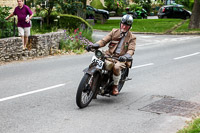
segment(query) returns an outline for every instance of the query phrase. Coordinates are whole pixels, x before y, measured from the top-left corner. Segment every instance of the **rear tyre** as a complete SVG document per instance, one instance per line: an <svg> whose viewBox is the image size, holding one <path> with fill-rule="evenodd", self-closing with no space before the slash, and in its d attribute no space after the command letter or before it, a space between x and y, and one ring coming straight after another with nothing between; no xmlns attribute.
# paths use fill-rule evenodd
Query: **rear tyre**
<svg viewBox="0 0 200 133"><path fill-rule="evenodd" d="M88 106L88 105L91 101L98 87L98 84L99 74L97 73L93 75L90 75L86 73L83 77L79 85L76 96L76 103L79 108L83 108Z"/></svg>

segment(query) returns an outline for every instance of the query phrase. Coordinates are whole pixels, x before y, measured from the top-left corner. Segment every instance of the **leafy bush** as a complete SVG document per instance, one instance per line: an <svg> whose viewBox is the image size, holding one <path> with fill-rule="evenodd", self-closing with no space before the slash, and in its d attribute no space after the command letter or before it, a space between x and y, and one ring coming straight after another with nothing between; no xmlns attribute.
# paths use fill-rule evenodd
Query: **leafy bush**
<svg viewBox="0 0 200 133"><path fill-rule="evenodd" d="M151 9L151 3L147 2L142 3L141 6L148 12L146 13L150 13Z"/></svg>
<svg viewBox="0 0 200 133"><path fill-rule="evenodd" d="M132 11L141 10L142 8L140 5L136 4L131 4L130 7L130 11Z"/></svg>
<svg viewBox="0 0 200 133"><path fill-rule="evenodd" d="M90 10L86 10L86 18L93 19L94 19L95 13L95 12Z"/></svg>
<svg viewBox="0 0 200 133"><path fill-rule="evenodd" d="M127 5L126 1L122 0L105 0L105 4L107 8L106 9L106 10L111 11L115 11L116 15L115 13L116 16L121 16L122 14L125 10L125 8Z"/></svg>
<svg viewBox="0 0 200 133"><path fill-rule="evenodd" d="M57 31L57 27L55 26L50 27L46 24L43 24L41 29L39 21L35 20L32 20L32 21L31 35L39 34L43 34L51 32L56 32Z"/></svg>
<svg viewBox="0 0 200 133"><path fill-rule="evenodd" d="M59 27L62 28L70 30L74 30L78 28L79 27L83 28L81 29L86 29L91 30L92 33L92 27L87 23L89 22L87 22L83 19L79 17L71 15L63 14L65 15L60 15L59 23ZM54 16L54 20L55 18L56 17L58 16Z"/></svg>
<svg viewBox="0 0 200 133"><path fill-rule="evenodd" d="M57 7L56 7L58 11L63 12L61 13L76 15L79 9L82 9L84 6L82 1L80 0L62 0L58 1L59 6L58 4Z"/></svg>
<svg viewBox="0 0 200 133"><path fill-rule="evenodd" d="M4 19L10 14L9 11L11 8L12 7L1 7L0 5L0 38L10 37L14 35L13 25L14 23L13 19L11 19L8 21Z"/></svg>
<svg viewBox="0 0 200 133"><path fill-rule="evenodd" d="M93 7L99 9L104 9L104 8L100 0L94 0L89 4Z"/></svg>
<svg viewBox="0 0 200 133"><path fill-rule="evenodd" d="M55 31L59 28L63 29L67 29L69 31L74 31L76 29L81 27L82 29L86 29L90 30L91 34L92 32L92 27L83 19L79 17L71 15L63 14L65 15L56 16L58 15L52 15L50 18L50 25L48 25L45 23L44 22L42 28L40 28L40 24L39 22L41 21L35 20L33 18L32 22L32 26L33 24L31 32L33 34L44 33L48 32Z"/></svg>
<svg viewBox="0 0 200 133"><path fill-rule="evenodd" d="M69 31L65 31L65 37L61 40L60 45L60 47L58 47L62 50L66 50L64 51L70 52L68 51L73 52L79 54L83 52L85 48L88 44L92 44L92 33L91 31L86 29L87 30L80 29L78 28L74 30L74 32Z"/></svg>

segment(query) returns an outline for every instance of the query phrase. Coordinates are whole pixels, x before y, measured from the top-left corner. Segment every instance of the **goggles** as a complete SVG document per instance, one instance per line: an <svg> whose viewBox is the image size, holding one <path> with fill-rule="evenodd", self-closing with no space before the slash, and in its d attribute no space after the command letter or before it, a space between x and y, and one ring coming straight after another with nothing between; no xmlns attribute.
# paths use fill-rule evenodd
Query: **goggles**
<svg viewBox="0 0 200 133"><path fill-rule="evenodd" d="M133 19L130 18L133 18L128 15L126 15L122 17L121 22L123 24L131 26L133 22Z"/></svg>
<svg viewBox="0 0 200 133"><path fill-rule="evenodd" d="M128 26L132 25L132 21L131 20L127 20L123 18L122 17L121 23L125 24L126 25L130 25Z"/></svg>

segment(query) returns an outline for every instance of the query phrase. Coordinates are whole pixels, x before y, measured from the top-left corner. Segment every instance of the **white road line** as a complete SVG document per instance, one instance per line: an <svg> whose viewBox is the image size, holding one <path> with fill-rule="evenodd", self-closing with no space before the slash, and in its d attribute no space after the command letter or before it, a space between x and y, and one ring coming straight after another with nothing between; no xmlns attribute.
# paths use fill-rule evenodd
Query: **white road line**
<svg viewBox="0 0 200 133"><path fill-rule="evenodd" d="M196 53L191 54L179 57L174 58L174 60L176 60L189 57L194 56L200 54L200 52L196 52Z"/></svg>
<svg viewBox="0 0 200 133"><path fill-rule="evenodd" d="M1 102L8 100L14 99L20 97L21 97L32 94L40 92L45 91L52 89L53 89L66 85L64 84L60 84L53 86L41 89L37 90L24 93L12 96L11 96L4 98L0 99L0 103Z"/></svg>
<svg viewBox="0 0 200 133"><path fill-rule="evenodd" d="M148 63L150 64L146 64L137 66L132 67L131 69L134 69L144 67L154 65L154 63Z"/></svg>

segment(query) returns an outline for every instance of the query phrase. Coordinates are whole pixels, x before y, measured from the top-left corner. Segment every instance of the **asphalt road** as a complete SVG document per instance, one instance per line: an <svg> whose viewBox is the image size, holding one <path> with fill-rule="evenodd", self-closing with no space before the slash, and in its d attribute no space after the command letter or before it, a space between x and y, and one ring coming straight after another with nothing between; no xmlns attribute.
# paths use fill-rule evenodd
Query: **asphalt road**
<svg viewBox="0 0 200 133"><path fill-rule="evenodd" d="M99 96L97 100L93 100L89 106L84 109L80 109L76 106L75 99L76 91L83 74L82 70L89 65L93 53L87 53L82 55L70 56L51 56L46 58L19 62L15 62L0 66L0 133L95 133L170 133L174 133L185 125L185 121L191 118L170 113L146 111L141 109L148 105L164 98L172 98L192 102L200 103L200 92L199 88L200 84L200 44L199 46L200 36L188 36L146 35L138 34L136 51L134 57L134 63L130 73L131 81L126 82L119 96L107 98ZM97 40L107 34L103 32L95 32L94 38Z"/></svg>

